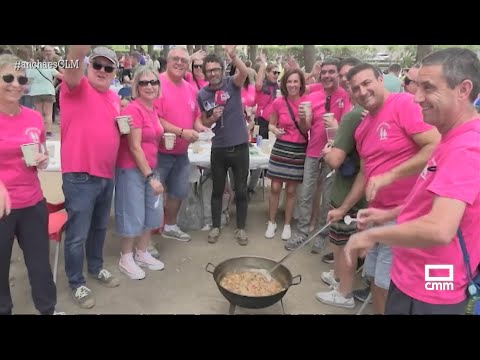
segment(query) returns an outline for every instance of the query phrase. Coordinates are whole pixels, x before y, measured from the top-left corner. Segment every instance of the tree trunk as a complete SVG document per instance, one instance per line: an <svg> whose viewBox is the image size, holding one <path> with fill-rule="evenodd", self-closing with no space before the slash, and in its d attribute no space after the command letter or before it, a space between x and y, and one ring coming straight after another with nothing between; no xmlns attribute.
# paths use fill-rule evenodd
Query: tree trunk
<svg viewBox="0 0 480 360"><path fill-rule="evenodd" d="M154 45L148 45L148 49L147 51L150 56L153 56L154 52Z"/></svg>
<svg viewBox="0 0 480 360"><path fill-rule="evenodd" d="M308 74L309 73L311 72L315 61L315 45L304 45L303 52L304 50L304 58L305 70Z"/></svg>
<svg viewBox="0 0 480 360"><path fill-rule="evenodd" d="M223 45L214 45L214 50L215 54L221 58L223 61L224 57L224 50L222 46Z"/></svg>
<svg viewBox="0 0 480 360"><path fill-rule="evenodd" d="M209 52L209 45L201 45L201 49L207 53Z"/></svg>
<svg viewBox="0 0 480 360"><path fill-rule="evenodd" d="M170 45L163 45L163 51L164 57L167 57L167 55L170 49Z"/></svg>
<svg viewBox="0 0 480 360"><path fill-rule="evenodd" d="M423 58L432 52L433 52L433 45L417 45L417 51L416 58L416 62L420 62Z"/></svg>
<svg viewBox="0 0 480 360"><path fill-rule="evenodd" d="M194 46L192 45L187 45L187 50L190 56L191 55L194 53Z"/></svg>
<svg viewBox="0 0 480 360"><path fill-rule="evenodd" d="M258 45L249 45L248 48L248 58L252 61L253 65L257 56Z"/></svg>
<svg viewBox="0 0 480 360"><path fill-rule="evenodd" d="M135 45L130 45L130 53L134 53L133 52L135 49Z"/></svg>

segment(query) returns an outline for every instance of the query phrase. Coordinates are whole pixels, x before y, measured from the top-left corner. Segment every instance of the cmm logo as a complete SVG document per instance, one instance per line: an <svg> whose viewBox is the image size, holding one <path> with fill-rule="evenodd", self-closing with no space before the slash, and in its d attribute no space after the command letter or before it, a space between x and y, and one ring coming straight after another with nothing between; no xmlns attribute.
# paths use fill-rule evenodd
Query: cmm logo
<svg viewBox="0 0 480 360"><path fill-rule="evenodd" d="M454 279L453 265L425 265L425 289L429 291L454 291L453 277ZM443 270L442 272L446 270L448 271L448 276L430 276L430 270Z"/></svg>

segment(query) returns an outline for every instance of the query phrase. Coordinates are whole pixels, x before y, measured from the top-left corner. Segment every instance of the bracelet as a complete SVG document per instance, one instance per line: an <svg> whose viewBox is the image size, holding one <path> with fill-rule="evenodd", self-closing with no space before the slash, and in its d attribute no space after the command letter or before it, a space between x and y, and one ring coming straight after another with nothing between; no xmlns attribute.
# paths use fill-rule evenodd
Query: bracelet
<svg viewBox="0 0 480 360"><path fill-rule="evenodd" d="M145 182L148 183L153 177L154 179L155 174L152 172L145 177Z"/></svg>

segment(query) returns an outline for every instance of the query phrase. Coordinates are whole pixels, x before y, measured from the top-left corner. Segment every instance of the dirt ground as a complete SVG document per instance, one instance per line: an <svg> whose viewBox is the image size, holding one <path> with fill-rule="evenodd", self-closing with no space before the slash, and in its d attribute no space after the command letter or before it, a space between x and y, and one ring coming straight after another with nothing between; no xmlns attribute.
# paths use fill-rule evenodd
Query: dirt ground
<svg viewBox="0 0 480 360"><path fill-rule="evenodd" d="M120 241L113 231L114 220L112 215L107 235L104 252L104 266L121 280L120 286L113 289L103 287L93 280L87 279L87 284L93 291L96 301L96 306L88 310L81 309L73 303L64 270L63 253L63 243L61 244L57 283L58 301L57 310L64 311L68 314L229 314L229 304L219 291L211 274L205 271L205 266L209 263L217 265L224 260L241 256L259 256L279 260L288 254L280 237L283 221L280 213L277 222L279 226L276 237L272 239L265 239L264 234L266 227L268 204L268 187L262 201L262 189L260 185L249 206L247 224L249 239L248 247L239 246L234 239L235 221L235 206L230 214L233 221L225 228L217 244L207 244L207 232L199 231L191 233L193 239L186 243L168 239L162 239L158 234L153 237L166 268L161 271L147 271L147 277L142 280L130 280L120 272L117 265L120 253ZM302 280L299 285L290 287L283 299L286 314L355 314L362 304L358 300L355 309L344 309L322 304L314 298L315 292L328 290L328 286L320 278L321 272L330 270L332 266L321 262L321 256L310 253L310 244L288 258L284 264L291 272L293 276L301 275ZM31 291L21 251L15 243L12 255L11 275L11 289L15 314L37 314L31 299ZM45 172L40 174L43 190L48 201L53 202L63 201L60 173ZM257 310L236 308L235 314L282 314L280 302L270 307ZM56 243L51 242L51 264L53 264ZM357 274L357 288L363 287ZM371 305L367 305L365 313L371 312Z"/></svg>

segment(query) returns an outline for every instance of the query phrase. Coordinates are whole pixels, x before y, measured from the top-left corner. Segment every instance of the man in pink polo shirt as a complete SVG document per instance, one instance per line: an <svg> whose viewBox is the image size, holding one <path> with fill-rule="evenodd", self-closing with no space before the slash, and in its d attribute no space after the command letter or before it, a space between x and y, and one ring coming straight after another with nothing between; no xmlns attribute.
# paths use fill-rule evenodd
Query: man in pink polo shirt
<svg viewBox="0 0 480 360"><path fill-rule="evenodd" d="M198 140L198 133L209 130L201 124L200 111L196 99L196 90L184 79L189 63L189 56L187 50L181 47L173 47L167 55L167 70L159 76L161 87L161 94L154 104L158 112L161 123L166 133L172 133L176 135L174 148L170 150L166 149L164 142L160 142L158 156L157 169L159 173L161 183L165 186L167 195L165 210L165 223L162 237L183 241L191 241L191 236L180 229L176 223L178 213L183 199L187 198L189 187L190 165L188 154L188 145Z"/></svg>
<svg viewBox="0 0 480 360"><path fill-rule="evenodd" d="M119 97L109 87L118 68L118 62L114 51L105 47L97 47L92 51L85 76L83 60L90 49L88 45L72 45L67 56L68 60L79 60L79 68L65 69L60 95L62 105L61 150L63 189L68 217L65 234L65 269L74 299L81 308L91 308L96 304L83 275L83 266L85 254L89 275L107 287L115 287L119 285L119 280L103 267L103 249L110 212L114 185L113 179L120 140L120 134L114 117L119 116L120 104Z"/></svg>
<svg viewBox="0 0 480 360"><path fill-rule="evenodd" d="M438 143L440 136L435 128L423 122L421 108L415 103L411 94L403 93L391 93L384 88L383 77L378 68L370 64L360 63L348 71L347 78L350 84L353 98L370 113L361 121L355 132L356 147L361 160L361 167L351 190L331 220L334 222L340 220L365 193L368 206L383 209L392 209L401 204L410 192L419 174ZM388 289L390 284L391 248L380 242L369 252L364 264L364 275L370 280L374 310L376 314L383 314ZM387 222L377 225L388 225Z"/></svg>
<svg viewBox="0 0 480 360"><path fill-rule="evenodd" d="M393 262L391 270L391 280L385 314L465 314L467 275L458 236L459 231L463 237L470 260L471 272L475 278L480 260L480 183L478 179L480 171L480 118L472 104L480 90L480 61L474 53L467 49L451 48L432 53L423 59L417 78L418 87L414 101L420 104L425 122L435 126L441 134L441 142L432 155L408 196L395 208L381 210L372 208L359 212L359 227L364 228L370 224L377 224L396 219L397 225L366 230L352 236L345 249L347 257L351 258L379 243L393 247ZM442 277L451 279L447 286L437 286L428 282L427 277ZM433 265L442 265L442 269L428 269Z"/></svg>
<svg viewBox="0 0 480 360"><path fill-rule="evenodd" d="M323 198L321 205L315 231L320 229L326 223L326 219L329 208L329 200L333 178L326 176L332 171L321 158L321 152L327 142L326 127L338 127L338 121L350 110L351 106L348 93L339 85L338 70L339 60L334 58L326 58L322 64L320 75L321 87L307 96L307 101L311 101L312 113L311 119L307 119L307 123L310 130L310 135L308 143L304 168L304 176L301 191L297 201L299 212L297 221L296 230L292 236L285 244L286 250L294 250L308 238L312 210L315 206L315 192L320 190ZM321 248L327 234L328 230L316 239L314 244L317 248ZM324 123L323 117L324 113L333 113L334 118L328 124ZM299 111L299 116L303 119L305 115L304 111Z"/></svg>

